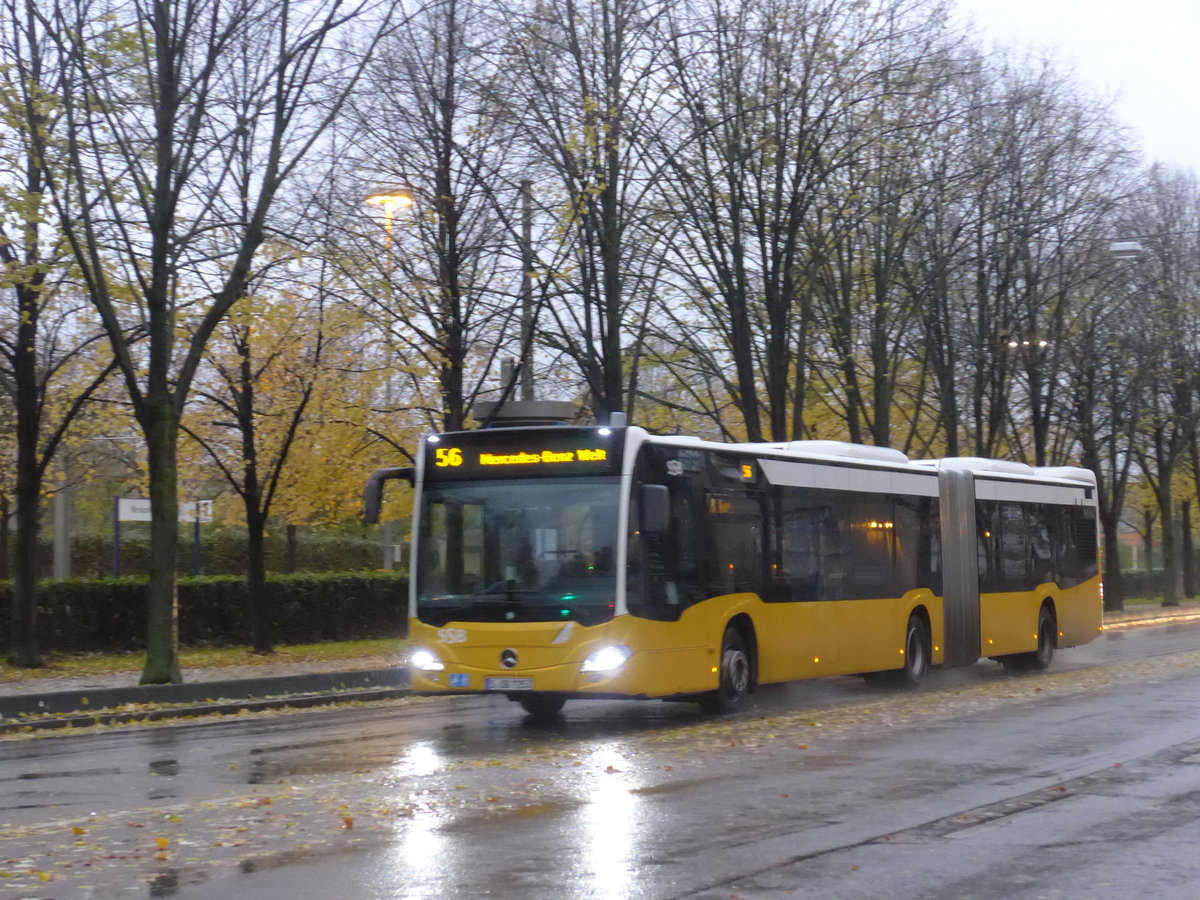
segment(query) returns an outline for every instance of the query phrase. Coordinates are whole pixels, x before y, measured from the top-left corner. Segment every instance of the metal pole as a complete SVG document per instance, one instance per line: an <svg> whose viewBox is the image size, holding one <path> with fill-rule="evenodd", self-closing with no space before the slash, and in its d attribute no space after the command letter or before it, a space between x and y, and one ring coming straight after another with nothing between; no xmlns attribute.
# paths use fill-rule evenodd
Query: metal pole
<svg viewBox="0 0 1200 900"><path fill-rule="evenodd" d="M197 499L194 506L193 553L193 576L199 576L201 567L200 534L200 503Z"/></svg>
<svg viewBox="0 0 1200 900"><path fill-rule="evenodd" d="M119 516L120 498L114 495L113 502L113 555L112 560L113 578L120 577L120 562L119 545L120 535Z"/></svg>
<svg viewBox="0 0 1200 900"><path fill-rule="evenodd" d="M534 389L532 365L533 347L533 317L532 284L533 257L532 248L532 181L523 179L520 186L522 210L522 266L521 303L522 310L521 327L521 400L530 401L534 399Z"/></svg>
<svg viewBox="0 0 1200 900"><path fill-rule="evenodd" d="M396 542L396 523L393 519L381 524L380 532L382 544L382 568L387 571L394 570L395 555L394 546Z"/></svg>
<svg viewBox="0 0 1200 900"><path fill-rule="evenodd" d="M53 577L57 579L66 579L71 577L72 523L72 488L65 478L63 484L55 493L53 509L54 517L54 534Z"/></svg>

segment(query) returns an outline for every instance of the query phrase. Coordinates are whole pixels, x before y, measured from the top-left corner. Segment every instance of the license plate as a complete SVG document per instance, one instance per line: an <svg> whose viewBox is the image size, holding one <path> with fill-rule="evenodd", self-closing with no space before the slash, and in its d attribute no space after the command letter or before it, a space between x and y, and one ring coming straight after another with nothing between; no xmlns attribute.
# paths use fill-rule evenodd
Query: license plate
<svg viewBox="0 0 1200 900"><path fill-rule="evenodd" d="M492 677L485 679L485 687L487 690L508 691L526 691L533 690L533 678L506 677Z"/></svg>

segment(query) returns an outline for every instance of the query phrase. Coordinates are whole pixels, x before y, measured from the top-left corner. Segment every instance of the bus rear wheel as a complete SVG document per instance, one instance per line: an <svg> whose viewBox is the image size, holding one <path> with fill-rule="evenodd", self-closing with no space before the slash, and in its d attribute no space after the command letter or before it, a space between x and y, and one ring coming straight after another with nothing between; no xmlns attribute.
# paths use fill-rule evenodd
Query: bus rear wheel
<svg viewBox="0 0 1200 900"><path fill-rule="evenodd" d="M931 661L931 641L929 630L921 616L912 614L907 622L903 647L904 664L902 668L893 670L865 673L865 679L870 685L889 687L916 687L922 683L929 670Z"/></svg>
<svg viewBox="0 0 1200 900"><path fill-rule="evenodd" d="M725 630L722 641L719 669L719 685L717 689L700 697L701 706L709 713L727 713L736 710L742 703L750 691L752 679L752 665L745 638L738 628L730 627Z"/></svg>
<svg viewBox="0 0 1200 900"><path fill-rule="evenodd" d="M564 706L566 698L561 696L550 694L529 694L517 698L524 709L529 715L539 719L550 718L558 714Z"/></svg>
<svg viewBox="0 0 1200 900"><path fill-rule="evenodd" d="M904 667L898 672L898 681L902 686L916 687L923 681L930 668L930 637L924 621L919 615L911 615L907 625L905 636L905 658Z"/></svg>
<svg viewBox="0 0 1200 900"><path fill-rule="evenodd" d="M1011 673L1037 671L1044 671L1051 665L1056 647L1057 637L1056 619L1050 609L1043 605L1039 614L1037 632L1037 648L1032 652L1008 655L1000 658L1006 670Z"/></svg>

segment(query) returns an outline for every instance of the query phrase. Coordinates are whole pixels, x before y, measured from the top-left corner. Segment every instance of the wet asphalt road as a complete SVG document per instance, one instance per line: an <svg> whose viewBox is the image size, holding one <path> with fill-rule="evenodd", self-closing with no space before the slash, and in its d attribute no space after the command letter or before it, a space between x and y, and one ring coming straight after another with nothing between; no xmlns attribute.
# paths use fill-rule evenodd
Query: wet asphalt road
<svg viewBox="0 0 1200 900"><path fill-rule="evenodd" d="M762 691L750 711L728 719L706 720L689 704L594 702L568 704L563 720L538 727L502 697L424 700L0 742L0 896L29 897L332 898L629 898L888 897L970 898L1195 897L1200 867L1200 703L1200 623L1109 632L1089 646L1060 653L1050 674L1010 679L993 663L933 674L925 689L908 695L868 690L858 679L830 679Z"/></svg>

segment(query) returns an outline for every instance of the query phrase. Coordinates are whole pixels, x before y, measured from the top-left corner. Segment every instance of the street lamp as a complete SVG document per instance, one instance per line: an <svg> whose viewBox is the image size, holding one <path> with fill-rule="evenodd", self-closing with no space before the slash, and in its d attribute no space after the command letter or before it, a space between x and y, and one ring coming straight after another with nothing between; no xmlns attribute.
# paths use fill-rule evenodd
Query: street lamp
<svg viewBox="0 0 1200 900"><path fill-rule="evenodd" d="M1109 249L1112 258L1121 259L1137 258L1143 251L1142 244L1136 240L1111 241Z"/></svg>
<svg viewBox="0 0 1200 900"><path fill-rule="evenodd" d="M369 205L382 206L384 213L385 237L385 248L390 251L392 240L392 226L393 218L397 210L409 208L415 204L411 191L406 187L397 185L381 189L368 194L365 198L365 202Z"/></svg>
<svg viewBox="0 0 1200 900"><path fill-rule="evenodd" d="M410 188L403 185L390 185L371 192L364 199L367 205L382 207L384 214L385 236L384 271L385 279L385 293L390 304L392 294L392 261L391 256L393 219L397 211L410 208L414 205L414 199ZM392 571L398 558L398 546L395 535L396 521L387 521L382 523L381 544L383 551L382 565L385 570ZM390 377L386 380L387 406L391 406L392 381Z"/></svg>

